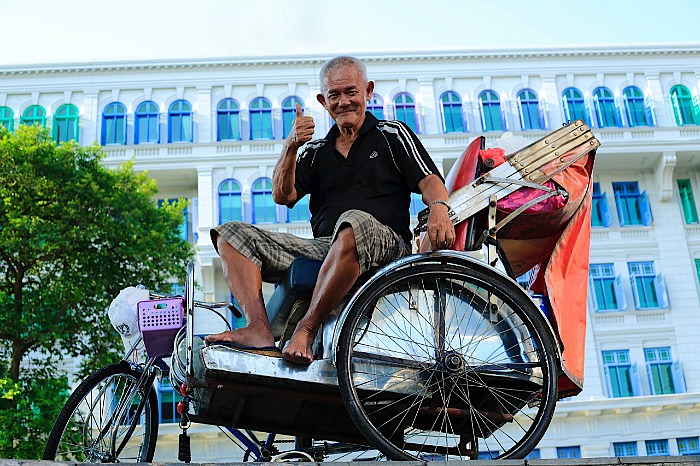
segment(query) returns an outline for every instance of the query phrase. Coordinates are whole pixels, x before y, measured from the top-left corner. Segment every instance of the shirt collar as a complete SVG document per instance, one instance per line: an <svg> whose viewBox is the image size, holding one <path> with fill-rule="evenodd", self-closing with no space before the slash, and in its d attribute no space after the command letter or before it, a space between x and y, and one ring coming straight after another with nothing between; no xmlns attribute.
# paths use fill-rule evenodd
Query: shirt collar
<svg viewBox="0 0 700 466"><path fill-rule="evenodd" d="M367 132L376 127L379 121L373 114L366 110L365 114L365 118L359 134L363 134ZM335 122L324 139L329 142L333 141L339 136L340 132Z"/></svg>

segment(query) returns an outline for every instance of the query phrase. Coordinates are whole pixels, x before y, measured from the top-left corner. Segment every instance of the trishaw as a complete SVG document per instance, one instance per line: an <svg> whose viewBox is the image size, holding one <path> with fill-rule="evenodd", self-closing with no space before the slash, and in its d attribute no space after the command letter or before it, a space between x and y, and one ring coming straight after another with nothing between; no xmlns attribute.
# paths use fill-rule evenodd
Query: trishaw
<svg viewBox="0 0 700 466"><path fill-rule="evenodd" d="M201 308L213 310L226 304L194 301L194 265L189 264L184 297L154 296L146 303L153 323L141 327L149 358L140 364L123 361L94 373L76 389L57 420L43 458L89 462L152 461L157 437L158 409L153 380L166 374L174 388L183 395L179 459L190 462L186 429L193 422L220 426L243 443L249 460L465 460L481 458L523 458L537 445L551 421L557 400L580 392L583 380L583 347L593 155L599 144L583 121L575 121L507 156L504 150L485 149L483 136L473 141L447 177L453 221L457 226L458 240L453 250L414 253L373 273L326 319L314 345L315 359L307 368L285 361L279 351L248 349L216 344L206 347L195 325ZM294 262L266 305L273 331L282 345L306 310L320 263L302 258ZM291 451L282 452L274 442L275 435L288 435L298 439ZM514 278L530 269L534 276L528 293ZM420 213L417 234L424 228L427 212ZM274 433L260 441L253 431Z"/></svg>

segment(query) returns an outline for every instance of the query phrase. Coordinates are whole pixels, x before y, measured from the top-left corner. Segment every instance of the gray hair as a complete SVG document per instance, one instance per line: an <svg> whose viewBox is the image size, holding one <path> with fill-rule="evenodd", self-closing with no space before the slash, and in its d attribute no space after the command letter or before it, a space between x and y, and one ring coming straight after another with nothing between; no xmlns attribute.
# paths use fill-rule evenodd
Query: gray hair
<svg viewBox="0 0 700 466"><path fill-rule="evenodd" d="M352 66L359 71L365 83L368 83L367 70L365 64L357 58L350 56L338 56L327 61L321 69L319 75L321 86L323 89L324 82L329 73L344 66Z"/></svg>

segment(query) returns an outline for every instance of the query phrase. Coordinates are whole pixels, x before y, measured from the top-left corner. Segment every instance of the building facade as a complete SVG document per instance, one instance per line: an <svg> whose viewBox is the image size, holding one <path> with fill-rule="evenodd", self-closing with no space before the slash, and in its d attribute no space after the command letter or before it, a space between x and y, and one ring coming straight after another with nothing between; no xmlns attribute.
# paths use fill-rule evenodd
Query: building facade
<svg viewBox="0 0 700 466"><path fill-rule="evenodd" d="M700 454L700 282L700 226L695 198L700 192L700 46L687 45L534 49L507 51L362 54L376 86L368 109L380 118L403 120L414 129L444 174L476 135L486 135L487 146L506 132L535 141L570 120L585 119L602 143L596 158L584 392L559 403L553 423L533 456L545 458ZM293 118L297 101L316 121L316 137L322 137L333 124L315 97L320 91L318 72L326 57L275 57L225 60L190 60L0 67L0 123L12 129L21 123L50 125L54 138L104 146L105 165L113 167L133 158L136 169L158 180L159 200L186 198L189 202L183 218L183 235L196 246L199 299L214 301L231 299L208 231L217 224L233 219L249 221L268 229L311 236L307 203L299 203L292 211L271 201L272 171ZM233 461L242 454L215 427L199 426L193 429L193 457L198 461ZM156 459L176 460L175 394L164 384L159 390L162 424ZM412 207L414 214L423 208L418 198ZM204 321L206 331L222 330Z"/></svg>

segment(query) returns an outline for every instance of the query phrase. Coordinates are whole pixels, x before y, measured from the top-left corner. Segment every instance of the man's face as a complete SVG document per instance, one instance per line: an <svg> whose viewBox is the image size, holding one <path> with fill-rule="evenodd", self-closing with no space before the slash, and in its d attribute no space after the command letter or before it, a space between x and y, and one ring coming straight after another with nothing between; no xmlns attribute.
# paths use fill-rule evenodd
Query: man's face
<svg viewBox="0 0 700 466"><path fill-rule="evenodd" d="M361 72L353 66L346 65L331 71L322 82L322 94L317 95L318 101L324 106L338 126L345 128L352 128L359 129L364 121L364 115L367 101L372 95L374 82L365 83Z"/></svg>

